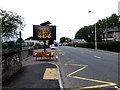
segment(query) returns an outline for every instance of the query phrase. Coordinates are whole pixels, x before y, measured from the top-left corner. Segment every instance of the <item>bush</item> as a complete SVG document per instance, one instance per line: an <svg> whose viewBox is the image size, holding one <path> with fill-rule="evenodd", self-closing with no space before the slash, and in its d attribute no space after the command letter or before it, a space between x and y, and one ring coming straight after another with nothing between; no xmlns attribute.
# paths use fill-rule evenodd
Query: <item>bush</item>
<svg viewBox="0 0 120 90"><path fill-rule="evenodd" d="M73 44L69 43L65 46L73 46L71 45Z"/></svg>
<svg viewBox="0 0 120 90"><path fill-rule="evenodd" d="M87 48L91 48L94 49L95 47L95 46L94 42L91 42L87 43L83 43L76 45L79 47Z"/></svg>
<svg viewBox="0 0 120 90"><path fill-rule="evenodd" d="M120 52L120 42L98 42L97 45L98 47L96 48L103 50L112 51L116 52ZM87 42L89 43L85 43L77 44L77 47L90 48L94 49L95 47L95 43L93 42Z"/></svg>

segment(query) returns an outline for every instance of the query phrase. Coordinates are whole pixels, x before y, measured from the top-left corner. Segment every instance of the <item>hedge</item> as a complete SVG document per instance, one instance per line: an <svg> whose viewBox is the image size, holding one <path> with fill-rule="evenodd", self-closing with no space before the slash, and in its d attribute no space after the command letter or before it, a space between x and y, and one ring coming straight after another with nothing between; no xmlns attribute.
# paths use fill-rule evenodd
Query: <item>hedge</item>
<svg viewBox="0 0 120 90"><path fill-rule="evenodd" d="M97 48L101 50L104 50L116 52L120 52L120 42L115 42L109 41L107 42L97 42ZM75 46L76 44L76 47L80 47L87 48L95 49L95 43L93 42L87 42L87 43L73 44L74 45L70 44L72 45L69 44L68 46Z"/></svg>

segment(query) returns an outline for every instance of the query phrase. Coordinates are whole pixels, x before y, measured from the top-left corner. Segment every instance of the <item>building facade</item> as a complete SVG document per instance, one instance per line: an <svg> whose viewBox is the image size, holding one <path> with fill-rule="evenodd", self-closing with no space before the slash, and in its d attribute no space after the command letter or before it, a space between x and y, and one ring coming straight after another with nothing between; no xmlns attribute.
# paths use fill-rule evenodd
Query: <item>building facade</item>
<svg viewBox="0 0 120 90"><path fill-rule="evenodd" d="M112 41L120 41L120 28L114 27L116 28L111 28L105 29L102 36L102 40L104 40L107 41L105 40Z"/></svg>

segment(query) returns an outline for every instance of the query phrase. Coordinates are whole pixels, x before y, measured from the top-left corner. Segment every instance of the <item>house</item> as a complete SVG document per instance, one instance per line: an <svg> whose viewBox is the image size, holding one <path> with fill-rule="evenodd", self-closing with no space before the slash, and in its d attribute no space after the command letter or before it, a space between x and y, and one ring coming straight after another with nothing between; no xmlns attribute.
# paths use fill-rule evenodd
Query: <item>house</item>
<svg viewBox="0 0 120 90"><path fill-rule="evenodd" d="M25 44L26 45L30 45L28 44L33 43L34 47L36 44L44 45L44 41L42 40L33 40L33 37L30 37L24 40ZM48 45L48 40L46 40L46 45Z"/></svg>
<svg viewBox="0 0 120 90"><path fill-rule="evenodd" d="M85 43L87 42L83 39L74 39L73 38L72 43Z"/></svg>
<svg viewBox="0 0 120 90"><path fill-rule="evenodd" d="M39 41L35 40L33 40L33 37L29 37L23 41L26 42L23 44L28 45L32 43L33 43L33 45L41 43Z"/></svg>
<svg viewBox="0 0 120 90"><path fill-rule="evenodd" d="M111 28L105 29L102 36L102 40L106 40L105 41L107 40L112 41L120 41L120 28L114 27L116 28Z"/></svg>

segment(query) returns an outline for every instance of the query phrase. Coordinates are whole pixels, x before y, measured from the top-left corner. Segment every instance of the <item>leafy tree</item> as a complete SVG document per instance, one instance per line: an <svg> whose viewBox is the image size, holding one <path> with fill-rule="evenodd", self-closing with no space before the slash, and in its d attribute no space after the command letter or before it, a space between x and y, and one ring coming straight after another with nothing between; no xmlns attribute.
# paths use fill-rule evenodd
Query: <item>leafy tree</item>
<svg viewBox="0 0 120 90"><path fill-rule="evenodd" d="M60 43L61 43L68 42L66 43L71 42L71 39L67 37L61 37L60 39Z"/></svg>
<svg viewBox="0 0 120 90"><path fill-rule="evenodd" d="M2 38L6 39L4 40L9 40L10 38L17 37L18 36L18 32L19 30L23 30L24 26L25 28L25 23L24 18L23 18L19 15L17 15L17 13L10 11L5 11L0 9L0 15L2 18Z"/></svg>
<svg viewBox="0 0 120 90"><path fill-rule="evenodd" d="M119 19L117 15L116 14L112 14L110 17L105 19L99 20L98 21L96 24L97 37L97 41L101 41L102 40L101 36L103 32L106 28L109 28L120 27L120 22L117 20ZM95 36L94 32L95 28L95 23L94 25L86 26L85 26L78 30L76 34L75 35L75 39L84 39L88 42L93 42L94 40L94 34Z"/></svg>
<svg viewBox="0 0 120 90"><path fill-rule="evenodd" d="M16 43L20 43L20 40L22 44L23 42L24 44L24 40L21 38L21 41L19 37L16 42Z"/></svg>
<svg viewBox="0 0 120 90"><path fill-rule="evenodd" d="M65 37L61 37L60 39L60 43L66 42L65 41Z"/></svg>
<svg viewBox="0 0 120 90"><path fill-rule="evenodd" d="M50 45L54 44L54 40L49 40L48 43Z"/></svg>
<svg viewBox="0 0 120 90"><path fill-rule="evenodd" d="M110 18L108 19L110 23L109 23L111 27L112 28L118 26L118 16L116 14L112 14Z"/></svg>

